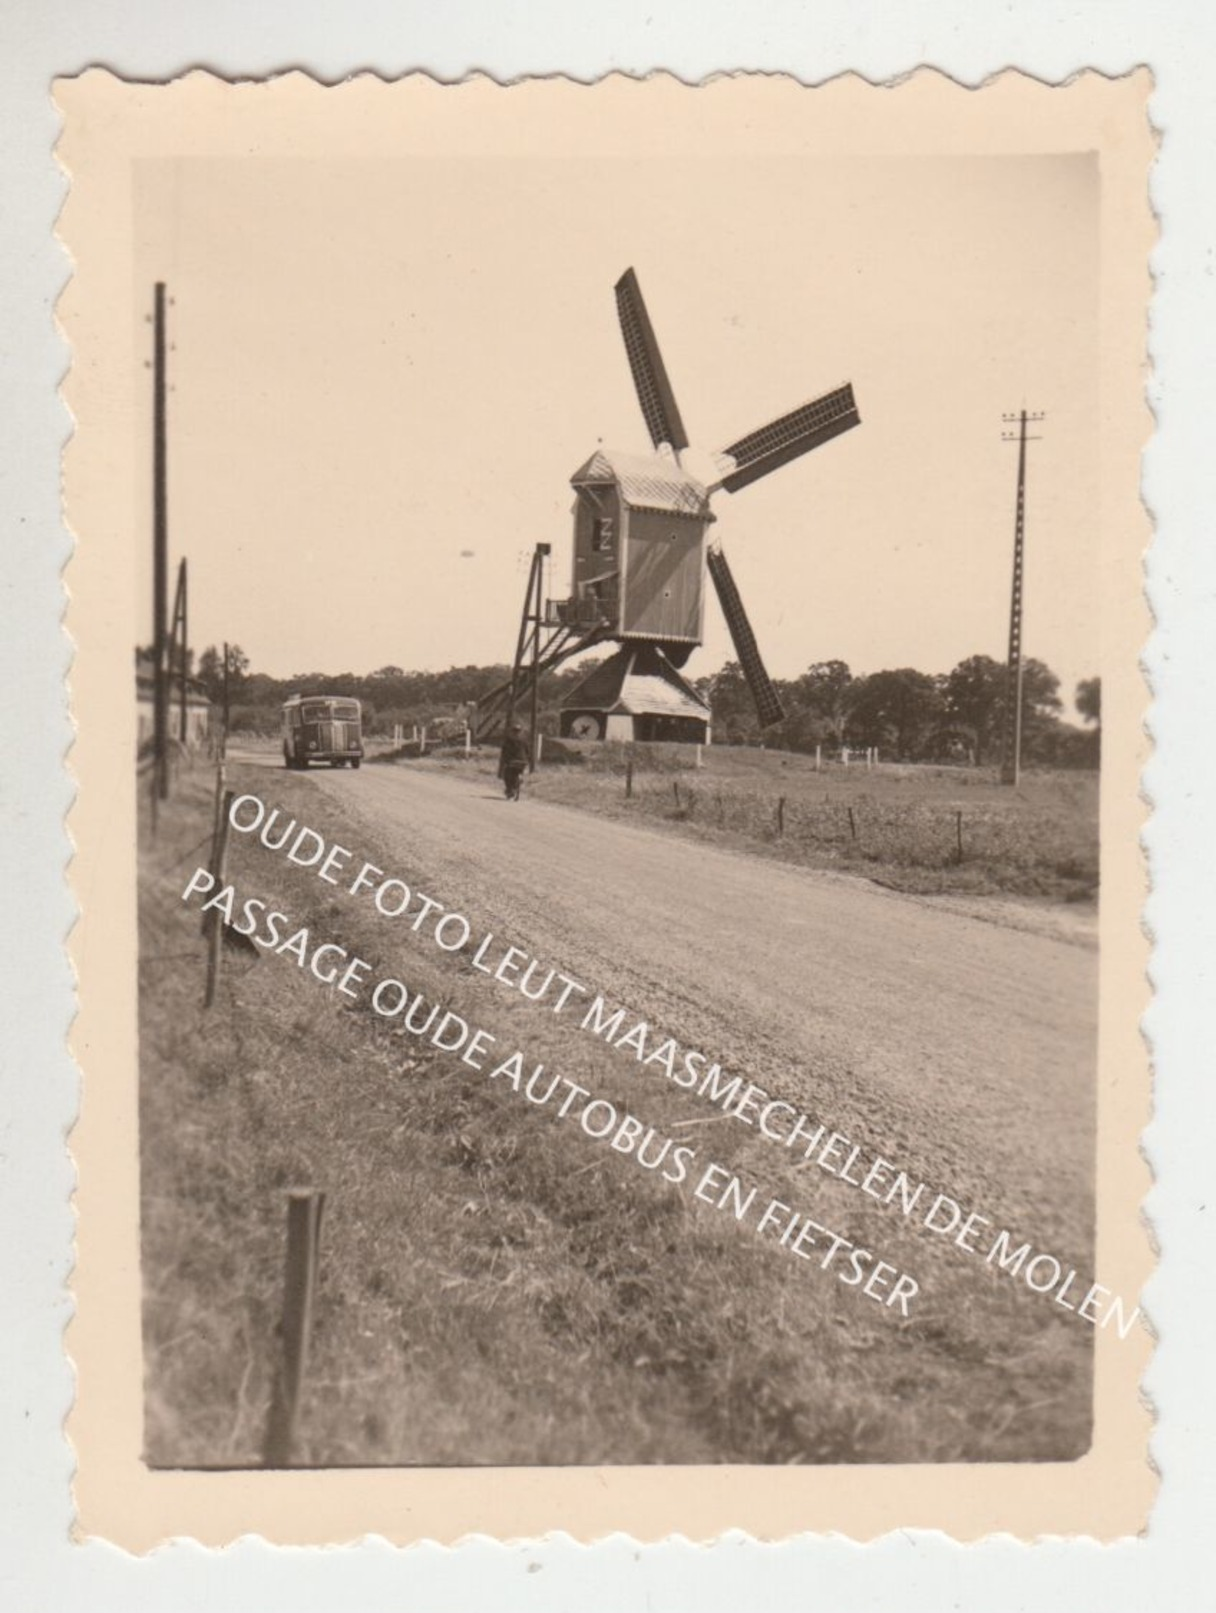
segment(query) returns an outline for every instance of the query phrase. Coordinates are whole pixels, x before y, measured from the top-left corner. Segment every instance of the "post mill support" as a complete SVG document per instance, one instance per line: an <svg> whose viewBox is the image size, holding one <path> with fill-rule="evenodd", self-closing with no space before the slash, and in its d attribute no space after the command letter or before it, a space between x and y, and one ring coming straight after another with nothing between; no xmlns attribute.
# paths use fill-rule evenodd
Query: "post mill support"
<svg viewBox="0 0 1216 1613"><path fill-rule="evenodd" d="M517 708L527 701L531 726L530 745L531 767L535 767L538 747L539 677L605 637L604 627L549 622L546 617L544 591L544 563L552 550L548 543L537 544L533 554L510 679L479 697L471 725L478 744L501 737L514 719Z"/></svg>

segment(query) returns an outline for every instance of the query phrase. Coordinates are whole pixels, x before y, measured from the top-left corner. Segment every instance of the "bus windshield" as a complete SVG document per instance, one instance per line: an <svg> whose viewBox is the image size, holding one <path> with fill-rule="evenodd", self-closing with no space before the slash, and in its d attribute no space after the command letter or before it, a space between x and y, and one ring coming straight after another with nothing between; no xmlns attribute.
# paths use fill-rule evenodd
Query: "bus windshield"
<svg viewBox="0 0 1216 1613"><path fill-rule="evenodd" d="M359 707L354 701L312 701L301 705L301 720L308 722L313 722L337 720L344 721L359 721Z"/></svg>

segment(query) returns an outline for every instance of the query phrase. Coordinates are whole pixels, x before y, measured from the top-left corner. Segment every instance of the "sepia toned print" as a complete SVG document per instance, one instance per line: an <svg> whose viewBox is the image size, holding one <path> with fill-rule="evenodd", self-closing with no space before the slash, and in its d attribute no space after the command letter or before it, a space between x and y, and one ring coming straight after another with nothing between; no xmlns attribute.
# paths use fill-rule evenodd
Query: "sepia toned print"
<svg viewBox="0 0 1216 1613"><path fill-rule="evenodd" d="M141 1550L170 1534L305 1541L570 1531L578 1535L937 1527L959 1535L1136 1531L1152 1496L1138 1383L1148 1353L1138 1131L1147 1110L1138 828L1142 381L1150 221L1145 80L1085 77L1055 90L1008 75L976 93L924 74L893 90L782 81L403 84L125 85L97 72L57 86L72 193L60 229L77 269L63 300L77 432L66 459L76 671L82 1066L79 1315L72 1328L82 1527Z"/></svg>

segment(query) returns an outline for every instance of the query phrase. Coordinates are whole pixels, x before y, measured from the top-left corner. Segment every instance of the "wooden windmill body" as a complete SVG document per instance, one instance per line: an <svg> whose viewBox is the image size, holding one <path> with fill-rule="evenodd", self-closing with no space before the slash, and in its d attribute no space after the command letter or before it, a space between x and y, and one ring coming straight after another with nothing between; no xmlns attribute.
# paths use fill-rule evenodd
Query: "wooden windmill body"
<svg viewBox="0 0 1216 1613"><path fill-rule="evenodd" d="M716 480L699 482L680 462L688 440L635 274L630 268L615 286L619 319L635 388L653 448L647 455L599 448L570 478L575 492L571 593L566 599L542 601L541 568L549 546L538 544L511 682L479 703L478 737L489 737L506 722L542 672L595 645L613 641L620 647L568 695L562 705L560 732L576 739L707 739L710 707L679 672L704 637L704 574L711 576L762 726L778 723L784 715L721 547L710 539L713 493L732 493L860 423L851 384L843 385L751 432L714 456Z"/></svg>

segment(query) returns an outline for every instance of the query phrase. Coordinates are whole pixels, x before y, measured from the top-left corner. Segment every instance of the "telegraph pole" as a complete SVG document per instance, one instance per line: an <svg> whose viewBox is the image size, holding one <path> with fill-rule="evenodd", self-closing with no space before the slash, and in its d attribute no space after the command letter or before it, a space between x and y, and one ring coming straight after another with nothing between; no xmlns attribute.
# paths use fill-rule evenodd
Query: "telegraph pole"
<svg viewBox="0 0 1216 1613"><path fill-rule="evenodd" d="M187 561L184 556L179 563L173 610L169 657L171 671L174 659L178 661L180 715L179 738L184 747L188 742L188 709L187 705L188 659L188 574Z"/></svg>
<svg viewBox="0 0 1216 1613"><path fill-rule="evenodd" d="M168 760L169 674L166 652L166 628L168 580L167 541L165 306L165 285L158 281L155 285L154 326L153 512L153 649L154 671L154 794L162 800L167 799L169 791Z"/></svg>
<svg viewBox="0 0 1216 1613"><path fill-rule="evenodd" d="M228 736L230 720L230 691L229 668L230 653L229 644L225 641L223 647L222 721L221 761L226 761Z"/></svg>
<svg viewBox="0 0 1216 1613"><path fill-rule="evenodd" d="M535 772L538 760L540 737L538 732L540 659L540 645L544 611L544 562L550 551L549 544L537 545L536 561L534 567L534 590L532 606L534 619L531 653L530 726L529 773Z"/></svg>
<svg viewBox="0 0 1216 1613"><path fill-rule="evenodd" d="M1039 438L1028 437L1027 425L1044 419L1043 413L1029 413L1024 409L1017 415L1006 414L1002 418L1010 426L1016 423L1017 430L1007 429L1002 432L1002 440L1018 442L1018 462L1013 563L1001 779L1001 784L1016 786L1020 779L1023 710L1023 664L1022 639L1024 599L1025 497L1026 443Z"/></svg>

